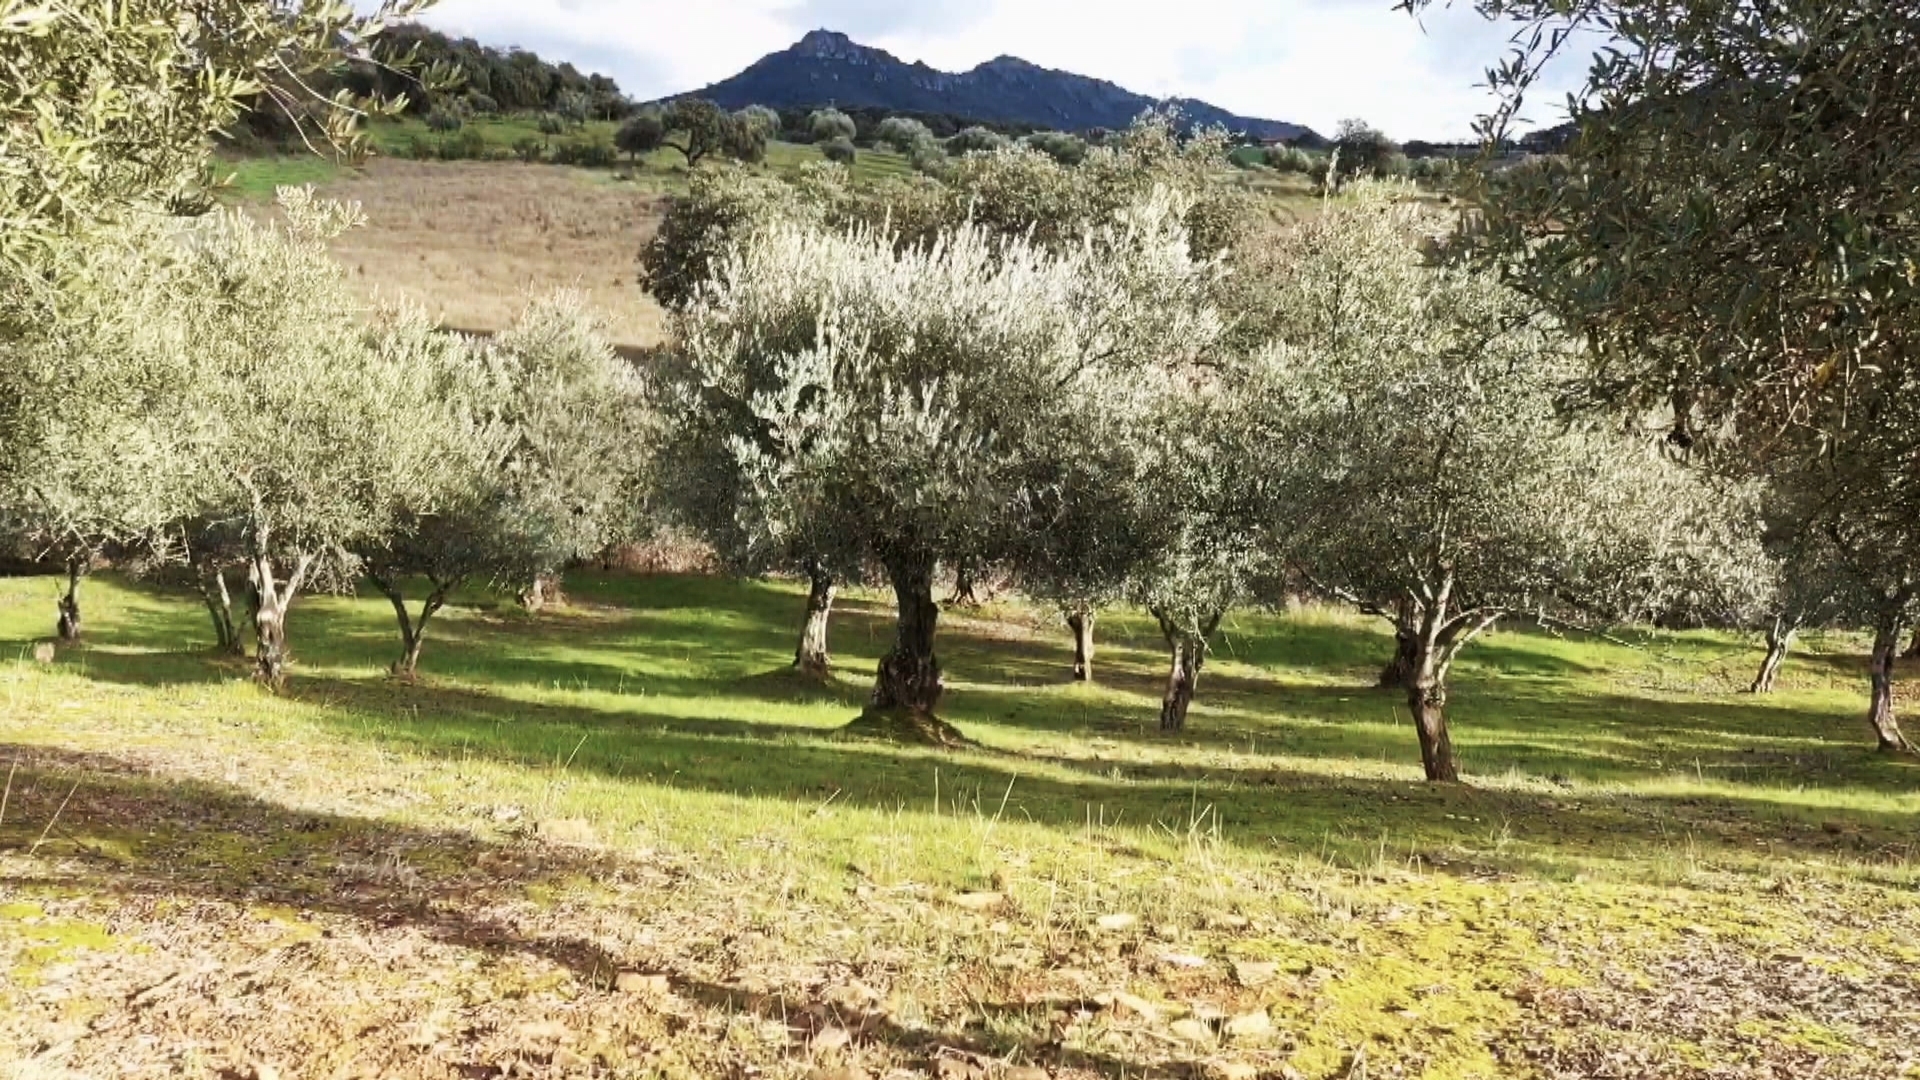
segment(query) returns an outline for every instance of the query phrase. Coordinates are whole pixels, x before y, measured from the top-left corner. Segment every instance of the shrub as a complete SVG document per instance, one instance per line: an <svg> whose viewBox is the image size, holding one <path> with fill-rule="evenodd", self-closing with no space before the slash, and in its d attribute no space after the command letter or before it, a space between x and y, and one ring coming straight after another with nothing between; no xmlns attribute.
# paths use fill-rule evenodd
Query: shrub
<svg viewBox="0 0 1920 1080"><path fill-rule="evenodd" d="M760 131L767 139L781 131L782 123L779 113L766 106L760 105L750 105L734 113L737 120L751 128Z"/></svg>
<svg viewBox="0 0 1920 1080"><path fill-rule="evenodd" d="M541 138L529 135L516 140L512 148L514 156L524 163L540 163L545 159L547 146Z"/></svg>
<svg viewBox="0 0 1920 1080"><path fill-rule="evenodd" d="M614 138L616 147L635 159L660 147L666 135L666 127L663 115L656 110L649 109L635 113L618 131Z"/></svg>
<svg viewBox="0 0 1920 1080"><path fill-rule="evenodd" d="M466 108L471 115L496 115L499 111L498 102L491 96L474 90L465 97Z"/></svg>
<svg viewBox="0 0 1920 1080"><path fill-rule="evenodd" d="M551 135L556 135L564 133L566 129L566 124L563 118L553 113L542 113L537 122L538 129L542 134Z"/></svg>
<svg viewBox="0 0 1920 1080"><path fill-rule="evenodd" d="M840 164L851 165L855 162L857 155L856 148L849 138L843 137L836 137L822 145L821 149L827 159Z"/></svg>
<svg viewBox="0 0 1920 1080"><path fill-rule="evenodd" d="M967 128L948 140L946 147L950 154L958 155L979 152L994 152L1004 149L1010 145L1007 137L984 127L975 126Z"/></svg>
<svg viewBox="0 0 1920 1080"><path fill-rule="evenodd" d="M1287 146L1275 146L1267 148L1265 155L1265 164L1270 168L1284 173L1310 174L1314 167L1314 157L1302 148Z"/></svg>
<svg viewBox="0 0 1920 1080"><path fill-rule="evenodd" d="M485 160L488 155L488 146L486 140L479 132L470 129L442 138L439 143L436 156L445 161L470 160Z"/></svg>
<svg viewBox="0 0 1920 1080"><path fill-rule="evenodd" d="M425 123L429 130L442 133L458 131L463 127L463 120L456 111L446 108L435 108L425 117Z"/></svg>
<svg viewBox="0 0 1920 1080"><path fill-rule="evenodd" d="M1062 165L1072 166L1080 164L1087 157L1088 147L1083 140L1069 133L1051 131L1034 133L1025 139L1026 145L1051 157Z"/></svg>
<svg viewBox="0 0 1920 1080"><path fill-rule="evenodd" d="M552 150L551 159L554 164L591 168L610 168L617 162L618 152L612 144L591 140L558 143Z"/></svg>

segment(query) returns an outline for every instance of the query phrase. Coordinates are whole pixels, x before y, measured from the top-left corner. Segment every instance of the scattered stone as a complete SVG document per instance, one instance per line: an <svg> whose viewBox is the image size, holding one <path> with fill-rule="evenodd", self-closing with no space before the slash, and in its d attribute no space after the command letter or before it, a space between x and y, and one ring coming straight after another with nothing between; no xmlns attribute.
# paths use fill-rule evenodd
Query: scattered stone
<svg viewBox="0 0 1920 1080"><path fill-rule="evenodd" d="M616 990L623 993L657 997L662 997L670 993L671 987L670 979L665 975L625 971L616 975L614 985Z"/></svg>
<svg viewBox="0 0 1920 1080"><path fill-rule="evenodd" d="M1263 1037L1271 1033L1274 1029L1267 1011L1261 1010L1232 1017L1225 1022L1224 1029L1225 1033L1230 1039L1255 1039Z"/></svg>
<svg viewBox="0 0 1920 1080"><path fill-rule="evenodd" d="M995 909L1003 905L1007 897L1001 892L970 892L953 895L950 900L954 905L971 911L986 911Z"/></svg>
<svg viewBox="0 0 1920 1080"><path fill-rule="evenodd" d="M1245 1062L1231 1061L1211 1063L1208 1074L1216 1080L1257 1080L1260 1071L1253 1065Z"/></svg>
<svg viewBox="0 0 1920 1080"><path fill-rule="evenodd" d="M1211 1029L1203 1022L1196 1019L1188 1018L1173 1022L1169 1029L1174 1036L1182 1040L1196 1044L1211 1043L1214 1037Z"/></svg>
<svg viewBox="0 0 1920 1080"><path fill-rule="evenodd" d="M822 1029L814 1035L809 1044L811 1049L816 1052L828 1052L844 1048L852 1043L852 1036L846 1029L836 1026L830 1026Z"/></svg>
<svg viewBox="0 0 1920 1080"><path fill-rule="evenodd" d="M1113 1012L1119 1017L1138 1016L1150 1021L1158 1017L1161 1011L1159 1007L1143 998L1124 992L1117 992L1112 995L1111 1006Z"/></svg>
<svg viewBox="0 0 1920 1080"><path fill-rule="evenodd" d="M1002 1073L1002 1080L1050 1080L1050 1074L1043 1068L1035 1066L1015 1066L1007 1069Z"/></svg>
<svg viewBox="0 0 1920 1080"><path fill-rule="evenodd" d="M32 654L35 662L41 664L50 664L55 661L57 654L56 646L50 642L41 642L34 645Z"/></svg>
<svg viewBox="0 0 1920 1080"><path fill-rule="evenodd" d="M519 820L523 815L522 809L516 806L502 805L495 808L492 814L492 818L494 822L503 824Z"/></svg>
<svg viewBox="0 0 1920 1080"><path fill-rule="evenodd" d="M1278 976L1279 964L1272 962L1250 961L1241 960L1233 963L1232 968L1235 981L1242 987L1251 989L1260 987L1272 982Z"/></svg>
<svg viewBox="0 0 1920 1080"><path fill-rule="evenodd" d="M1137 916L1127 913L1116 913L1102 916L1096 920L1096 925L1103 930L1116 932L1128 929L1137 924L1138 920Z"/></svg>
<svg viewBox="0 0 1920 1080"><path fill-rule="evenodd" d="M1161 963L1174 967L1190 969L1200 969L1208 966L1208 962L1205 958L1191 954L1169 952L1160 954L1158 958Z"/></svg>

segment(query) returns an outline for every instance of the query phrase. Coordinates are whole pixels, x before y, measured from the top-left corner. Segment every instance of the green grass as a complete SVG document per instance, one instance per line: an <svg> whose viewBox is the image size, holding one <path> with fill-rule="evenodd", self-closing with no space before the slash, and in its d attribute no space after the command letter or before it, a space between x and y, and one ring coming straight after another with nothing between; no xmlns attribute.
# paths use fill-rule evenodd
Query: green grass
<svg viewBox="0 0 1920 1080"><path fill-rule="evenodd" d="M303 598L289 622L297 675L278 698L247 683L245 664L210 656L204 615L188 597L102 578L88 586L89 643L41 666L28 657L54 610L50 581L0 582L0 668L0 752L16 769L0 824L0 913L37 912L18 933L0 916L0 964L38 988L85 964L189 971L206 951L253 971L289 946L357 991L323 999L314 978L286 982L293 1006L342 1029L444 1009L459 1052L489 1062L517 1010L566 1020L577 1052L614 1075L812 1074L827 1067L932 1069L939 1059L1046 1065L1058 1075L1540 1076L1909 1077L1920 1018L1920 874L1914 862L1920 763L1873 754L1852 640L1817 641L1768 699L1735 694L1759 656L1752 644L1709 633L1634 636L1632 646L1513 630L1474 647L1459 669L1451 709L1470 786L1426 786L1405 713L1368 685L1391 645L1378 627L1336 611L1238 615L1226 626L1184 736L1154 729L1161 660L1148 622L1121 612L1102 620L1098 686L1069 683L1069 638L1045 615L1011 604L943 621L944 715L980 745L951 753L841 737L889 634L884 598L855 594L834 619L838 681L809 685L785 672L802 597L786 584L577 574L573 606L536 617L476 594L435 622L418 685L383 678L397 643L384 602ZM269 1029L185 1004L160 1028L106 991L57 1006L23 986L0 1041L46 1039L64 1009L124 1018L107 1030L257 1045ZM625 968L666 974L677 1006L636 1013L609 980ZM1266 1017L1272 1033L1173 1022L1216 1014ZM102 1034L83 1044L107 1062L133 1045ZM944 898L983 891L1004 896L984 912ZM1275 964L1265 978L1234 978L1246 962ZM370 950L397 979L364 970Z"/></svg>
<svg viewBox="0 0 1920 1080"><path fill-rule="evenodd" d="M333 161L316 155L227 158L216 159L215 169L217 176L227 184L225 191L232 197L245 200L271 199L278 187L328 183L339 175L342 167Z"/></svg>

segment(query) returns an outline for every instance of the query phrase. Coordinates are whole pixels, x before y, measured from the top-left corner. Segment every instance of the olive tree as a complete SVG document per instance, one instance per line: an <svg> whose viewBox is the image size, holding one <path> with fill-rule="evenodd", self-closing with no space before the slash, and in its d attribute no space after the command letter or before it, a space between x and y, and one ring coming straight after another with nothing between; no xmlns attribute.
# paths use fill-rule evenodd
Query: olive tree
<svg viewBox="0 0 1920 1080"><path fill-rule="evenodd" d="M637 111L623 123L614 136L616 148L629 154L631 160L637 162L638 156L650 153L662 146L667 133L664 117L659 110L650 108Z"/></svg>
<svg viewBox="0 0 1920 1080"><path fill-rule="evenodd" d="M852 141L857 133L857 126L852 118L840 110L828 108L814 111L808 118L807 129L813 140L820 143L830 143L836 140Z"/></svg>
<svg viewBox="0 0 1920 1080"><path fill-rule="evenodd" d="M1489 72L1501 102L1482 125L1490 140L1505 134L1549 57L1583 29L1602 29L1611 40L1574 98L1574 131L1559 168L1519 174L1489 198L1481 245L1523 292L1593 344L1585 390L1595 403L1633 411L1666 410L1676 445L1696 446L1712 467L1764 476L1824 471L1820 515L1830 533L1855 538L1871 589L1882 596L1875 634L1899 620L1900 598L1920 547L1919 520L1902 506L1906 483L1889 483L1920 451L1906 403L1920 362L1911 341L1920 295L1910 256L1920 242L1920 160L1904 150L1920 88L1907 74L1920 43L1920 11L1899 0L1749 4L1612 0L1570 6L1541 0L1476 0L1482 14L1514 24L1517 50ZM1880 718L1886 673L1876 650L1873 716Z"/></svg>
<svg viewBox="0 0 1920 1080"><path fill-rule="evenodd" d="M136 214L116 225L90 230L85 239L63 244L52 262L63 285L57 294L33 293L18 300L31 315L13 335L0 336L0 363L6 392L0 410L0 443L12 451L0 463L0 511L13 542L34 560L56 562L66 570L66 585L58 603L57 633L65 641L80 637L83 624L79 585L98 557L109 550L130 555L167 542L168 525L187 510L191 478L186 429L169 403L185 392L177 359L185 343L170 329L172 269L165 259L167 224L156 216Z"/></svg>
<svg viewBox="0 0 1920 1080"><path fill-rule="evenodd" d="M1132 387L1128 372L1189 348L1215 320L1200 305L1210 270L1189 257L1177 199L1163 193L1064 254L1051 254L1021 239L1003 240L976 226L960 227L930 244L898 247L891 236L863 228L846 235L797 225L759 230L740 244L678 324L676 338L687 368L677 392L681 413L736 416L725 443L746 479L736 511L743 528L766 537L770 547L815 526L810 516L829 506L862 553L884 568L897 599L896 641L879 666L869 712L899 718L942 742L951 736L931 717L943 687L933 641L939 612L932 593L936 566L1004 556L1026 491L1050 472L1051 436Z"/></svg>
<svg viewBox="0 0 1920 1080"><path fill-rule="evenodd" d="M755 116L729 113L713 103L702 99L681 99L668 106L663 115L663 123L669 135L661 144L679 152L690 169L711 154L745 161L758 161L764 156L769 133Z"/></svg>
<svg viewBox="0 0 1920 1080"><path fill-rule="evenodd" d="M1354 197L1294 233L1275 296L1287 330L1264 358L1272 366L1273 410L1290 461L1286 515L1278 523L1284 546L1311 585L1393 625L1404 662L1402 683L1429 781L1459 779L1446 718L1449 675L1462 650L1508 615L1574 606L1613 612L1649 611L1665 600L1676 549L1720 541L1695 526L1710 515L1697 479L1637 438L1611 430L1568 425L1556 408L1577 369L1571 347L1489 274L1428 264L1418 240L1419 210L1363 183Z"/></svg>
<svg viewBox="0 0 1920 1080"><path fill-rule="evenodd" d="M460 359L466 352L418 348L418 335L370 335L364 330L363 309L324 244L358 220L356 209L313 200L310 190L282 189L283 225L259 225L237 212L220 213L181 244L182 284L173 299L185 379L195 392L170 405L191 425L196 519L226 522L239 536L249 580L259 676L271 685L283 681L287 659L285 619L295 597L324 569L340 569L343 554L364 540L390 532L396 508L441 489L444 461L437 390L445 385L445 371L433 358Z"/></svg>
<svg viewBox="0 0 1920 1080"><path fill-rule="evenodd" d="M875 128L875 139L903 154L911 154L917 146L934 140L931 130L921 121L903 117L888 117Z"/></svg>

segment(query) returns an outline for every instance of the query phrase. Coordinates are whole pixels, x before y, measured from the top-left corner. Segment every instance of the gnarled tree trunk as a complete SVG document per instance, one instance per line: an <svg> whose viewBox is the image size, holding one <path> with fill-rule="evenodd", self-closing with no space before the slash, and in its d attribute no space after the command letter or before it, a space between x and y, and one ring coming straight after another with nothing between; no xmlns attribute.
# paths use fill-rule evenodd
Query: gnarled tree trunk
<svg viewBox="0 0 1920 1080"><path fill-rule="evenodd" d="M1767 650L1761 666L1749 690L1752 694L1767 694L1773 691L1779 672L1797 635L1798 627L1790 624L1784 618L1777 618L1769 629L1766 642Z"/></svg>
<svg viewBox="0 0 1920 1080"><path fill-rule="evenodd" d="M829 674L832 666L828 642L829 622L836 589L833 577L819 562L811 562L808 568L810 587L805 618L792 667L810 678L822 678Z"/></svg>
<svg viewBox="0 0 1920 1080"><path fill-rule="evenodd" d="M394 610L402 641L402 654L390 668L390 674L397 678L411 680L416 676L418 662L423 648L425 631L429 621L444 605L448 594L459 582L443 582L431 579L432 586L417 619L411 616L397 578L390 575L370 573L369 578L388 599Z"/></svg>
<svg viewBox="0 0 1920 1080"><path fill-rule="evenodd" d="M216 566L201 566L199 572L201 591L214 627L217 650L235 656L244 656L244 644L233 614L231 596L223 568Z"/></svg>
<svg viewBox="0 0 1920 1080"><path fill-rule="evenodd" d="M1073 677L1076 682L1093 682L1093 666L1095 654L1095 640L1094 635L1096 615L1091 608L1081 608L1068 612L1066 622L1074 634L1075 646Z"/></svg>
<svg viewBox="0 0 1920 1080"><path fill-rule="evenodd" d="M88 569L87 562L79 558L68 559L66 588L58 603L57 635L61 641L72 642L79 640L82 632L82 616L78 596L80 585Z"/></svg>
<svg viewBox="0 0 1920 1080"><path fill-rule="evenodd" d="M947 602L949 606L980 607L981 602L977 594L977 580L978 572L977 563L971 559L964 559L957 565L955 572L954 592Z"/></svg>
<svg viewBox="0 0 1920 1080"><path fill-rule="evenodd" d="M933 643L940 609L933 599L933 559L917 557L898 557L887 564L897 603L896 639L892 649L881 659L870 704L875 711L903 710L918 714L932 714L944 687Z"/></svg>
<svg viewBox="0 0 1920 1080"><path fill-rule="evenodd" d="M531 613L538 613L557 599L559 592L559 580L557 575L543 573L535 576L534 580L520 593L519 601L523 609Z"/></svg>
<svg viewBox="0 0 1920 1080"><path fill-rule="evenodd" d="M1160 728L1166 732L1183 731L1191 703L1197 691L1197 685L1211 637L1224 613L1214 613L1200 619L1192 626L1183 626L1166 612L1154 611L1169 648L1169 673L1160 713Z"/></svg>
<svg viewBox="0 0 1920 1080"><path fill-rule="evenodd" d="M288 660L285 632L286 615L314 560L310 555L301 555L285 582L278 582L272 558L263 554L254 554L250 575L256 646L257 680L277 689L284 684Z"/></svg>
<svg viewBox="0 0 1920 1080"><path fill-rule="evenodd" d="M1432 664L1424 657L1406 689L1409 706L1417 731L1426 779L1431 782L1459 782L1460 776L1445 715L1447 691L1444 683L1431 675Z"/></svg>
<svg viewBox="0 0 1920 1080"><path fill-rule="evenodd" d="M1895 715L1894 688L1895 660L1900 647L1901 627L1898 615L1885 615L1879 622L1870 660L1871 698L1869 720L1875 732L1879 750L1887 752L1913 752L1915 748L1902 731Z"/></svg>

